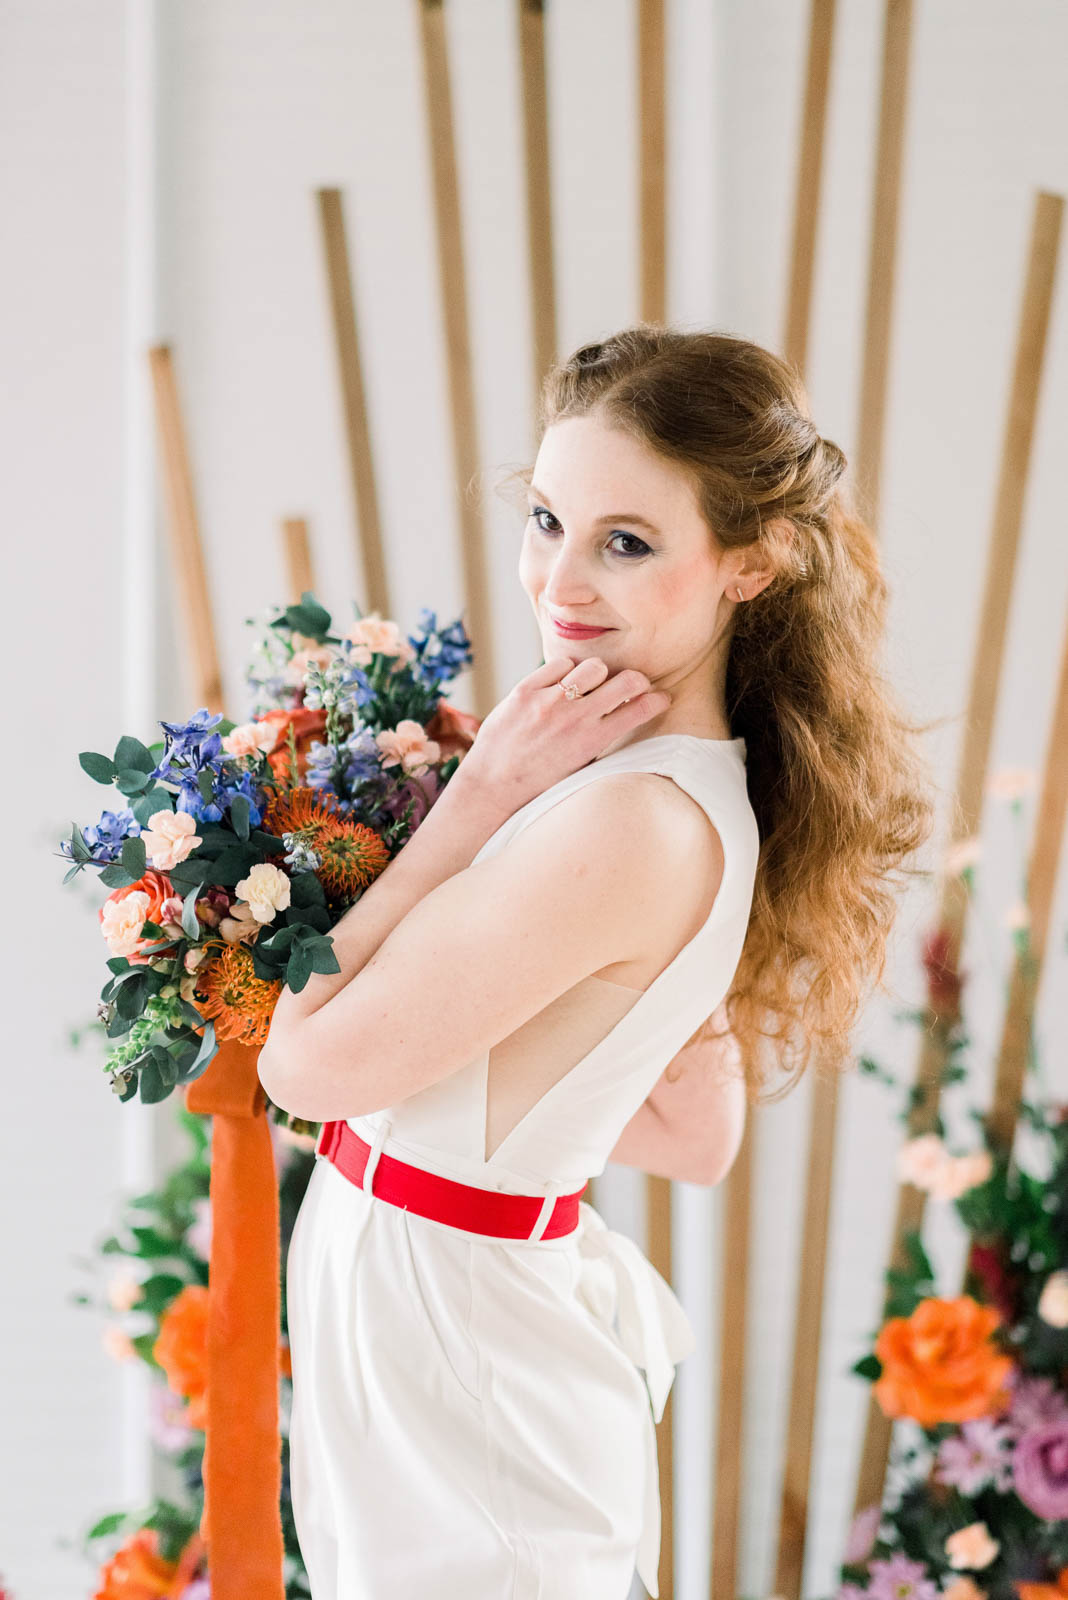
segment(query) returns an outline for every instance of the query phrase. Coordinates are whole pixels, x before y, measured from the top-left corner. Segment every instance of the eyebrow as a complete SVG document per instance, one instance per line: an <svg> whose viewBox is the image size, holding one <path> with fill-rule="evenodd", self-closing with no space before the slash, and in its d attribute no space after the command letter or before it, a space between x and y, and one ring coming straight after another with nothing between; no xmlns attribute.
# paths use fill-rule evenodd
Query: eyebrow
<svg viewBox="0 0 1068 1600"><path fill-rule="evenodd" d="M637 524L654 533L659 533L663 530L640 514L632 513L612 513L598 517L595 521L598 525L607 523L620 522L628 522ZM547 509L552 510L551 503L548 496L534 485L528 484L527 493L545 502Z"/></svg>

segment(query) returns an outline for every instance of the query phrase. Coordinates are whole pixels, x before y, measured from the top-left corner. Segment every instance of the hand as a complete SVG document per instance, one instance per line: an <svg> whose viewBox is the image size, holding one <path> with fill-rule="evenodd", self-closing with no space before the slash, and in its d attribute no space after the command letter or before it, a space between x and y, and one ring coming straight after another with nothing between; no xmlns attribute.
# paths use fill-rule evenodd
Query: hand
<svg viewBox="0 0 1068 1600"><path fill-rule="evenodd" d="M672 702L668 692L653 689L645 673L628 667L612 674L602 658L588 656L577 663L565 656L551 659L520 680L483 721L455 776L496 792L511 813L565 777L587 765L623 735L664 712ZM574 684L582 691L577 698L567 699L562 684Z"/></svg>

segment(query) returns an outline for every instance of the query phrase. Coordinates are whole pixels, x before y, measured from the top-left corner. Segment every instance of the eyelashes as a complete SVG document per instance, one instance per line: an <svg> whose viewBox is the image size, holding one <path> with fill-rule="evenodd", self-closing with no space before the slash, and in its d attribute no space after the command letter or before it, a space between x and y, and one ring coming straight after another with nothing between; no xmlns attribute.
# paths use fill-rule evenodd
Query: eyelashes
<svg viewBox="0 0 1068 1600"><path fill-rule="evenodd" d="M627 550L618 550L614 552L626 559L635 559L652 553L651 547L636 535L619 529L612 537L629 540L639 548ZM559 529L547 527L539 520L544 515L556 522L555 516L546 507L532 507L526 520L533 520L540 531L550 539Z"/></svg>

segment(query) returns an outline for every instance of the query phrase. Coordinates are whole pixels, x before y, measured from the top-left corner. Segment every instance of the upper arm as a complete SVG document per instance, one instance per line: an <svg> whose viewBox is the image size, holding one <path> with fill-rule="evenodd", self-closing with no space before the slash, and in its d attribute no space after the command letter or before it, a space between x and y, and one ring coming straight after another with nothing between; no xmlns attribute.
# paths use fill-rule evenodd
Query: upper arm
<svg viewBox="0 0 1068 1600"><path fill-rule="evenodd" d="M479 1058L580 980L607 964L639 955L648 919L659 906L664 881L686 884L693 840L646 773L606 774L558 801L498 852L443 881L406 914L352 981L301 1023L298 1058L287 1060L279 1090L282 1108L312 1120L362 1115L402 1100Z"/></svg>

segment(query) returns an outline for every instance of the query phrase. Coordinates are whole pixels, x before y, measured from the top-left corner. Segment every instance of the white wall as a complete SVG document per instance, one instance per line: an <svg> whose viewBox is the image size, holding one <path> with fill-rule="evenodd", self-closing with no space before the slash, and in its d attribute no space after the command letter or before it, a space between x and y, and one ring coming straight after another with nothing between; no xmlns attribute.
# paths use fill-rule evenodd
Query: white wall
<svg viewBox="0 0 1068 1600"><path fill-rule="evenodd" d="M170 595L170 563L146 481L147 387L139 351L150 336L172 340L192 451L228 699L240 711L245 618L285 593L278 524L286 513L310 517L321 596L340 611L360 586L312 189L343 186L395 614L408 626L424 602L451 616L462 604L416 5L332 0L159 0L158 4L8 0L0 12L0 149L3 153L4 480L10 552L21 572L8 604L18 736L4 788L12 874L7 992L32 1002L11 1010L0 1170L6 1315L1 1321L0 1569L18 1596L83 1594L87 1575L69 1541L102 1509L148 1493L137 1380L103 1354L94 1317L65 1303L118 1202L170 1149L166 1116L118 1106L64 1032L91 1017L100 979L89 905L50 852L71 818L90 819L102 793L77 768L76 753L195 709ZM914 715L946 720L927 740L948 815L974 638L1034 188L1068 183L1068 119L1062 78L1068 23L1059 0L1032 0L1008 12L994 0L916 6L881 537L893 591L889 670ZM791 0L669 3L670 317L777 344L782 322L808 7ZM449 0L447 22L465 225L481 457L487 470L529 458L534 445L515 14L506 0ZM610 330L637 315L634 6L621 0L561 0L549 7L547 49L561 349ZM891 1211L895 1127L883 1092L855 1079L844 1087L807 1593L827 1592L848 1516L865 1388L845 1374L876 1314ZM816 418L849 454L854 445L882 18L879 0L840 6L809 380ZM758 1596L771 1588L807 1098L805 1089L761 1116L745 1464L748 1510L741 1592ZM993 765L1040 764L1064 629L1068 558L1060 487L1068 388L1061 271ZM716 1368L714 1285L721 1196L678 1185L679 1286L703 1339L678 1376L679 1600L706 1591L710 1375ZM995 1038L1009 941L999 919L1018 891L1018 853L1007 812L992 806L984 838L989 863L965 960L980 1054ZM509 684L538 659L516 576L517 524L492 494L488 500L499 670ZM915 945L930 903L921 888L904 900L890 981L910 1000L921 995ZM881 1000L866 1018L857 1043L911 1069L914 1038ZM612 1225L641 1227L641 1185L618 1169L603 1190ZM1042 1038L1057 1037L1053 971L1043 999ZM953 1239L936 1230L938 1256L953 1268Z"/></svg>

